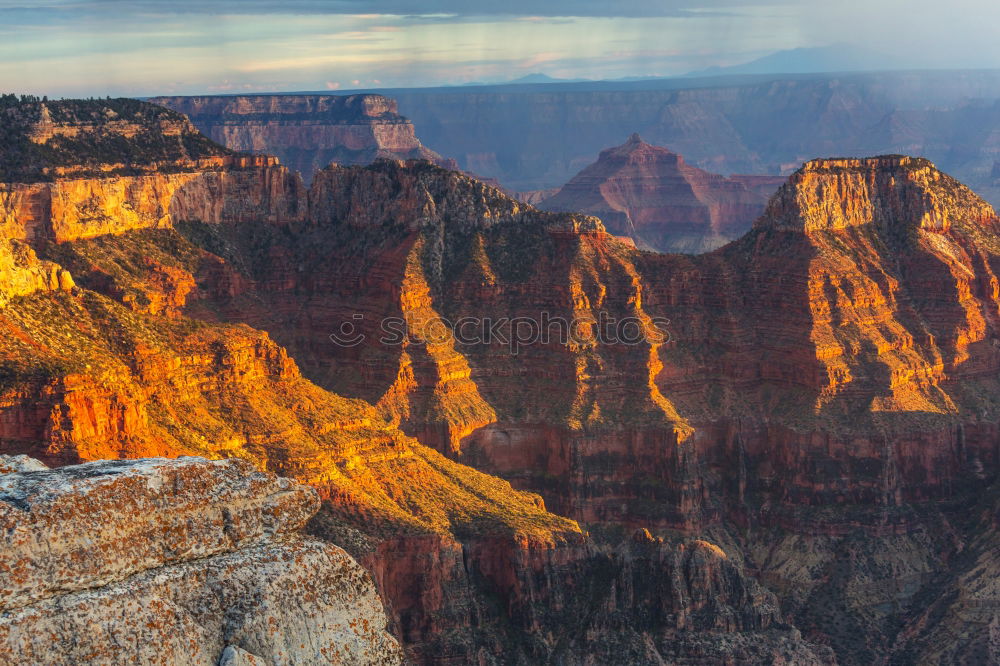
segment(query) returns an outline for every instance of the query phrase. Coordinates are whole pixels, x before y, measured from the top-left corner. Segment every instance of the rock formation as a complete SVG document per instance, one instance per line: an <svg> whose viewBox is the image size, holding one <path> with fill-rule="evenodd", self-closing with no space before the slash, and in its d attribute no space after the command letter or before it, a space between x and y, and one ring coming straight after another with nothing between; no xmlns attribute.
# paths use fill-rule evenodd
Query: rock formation
<svg viewBox="0 0 1000 666"><path fill-rule="evenodd" d="M734 525L756 526L731 552L743 554L782 597L810 638L833 643L839 658L854 664L880 657L918 599L948 567L955 543L928 536L956 520L955 509L989 486L997 471L995 387L996 354L992 339L997 222L990 206L925 160L891 156L864 160L819 160L808 163L778 192L752 231L724 249L698 257L641 254L614 239L592 218L535 212L470 179L426 165L378 164L365 169L330 168L317 177L310 194L310 223L291 235L251 239L274 249L251 268L254 295L216 301L211 312L267 329L301 361L308 376L339 393L363 398L425 444L544 496L548 507L589 524L682 530L728 544L718 529ZM642 326L669 319L666 339L653 336L629 346L587 336L524 346L515 354L504 340L464 342L452 333L431 335L434 320L541 318L544 313L571 321L633 318ZM184 232L208 246L229 248L228 262L250 266L251 249L225 226ZM353 346L327 345L325 335L351 320L365 339ZM380 342L379 320L398 316L405 334L393 345ZM890 582L861 593L873 570L897 570ZM860 557L857 568L835 568L845 549ZM800 562L796 548L806 548L811 565Z"/></svg>
<svg viewBox="0 0 1000 666"><path fill-rule="evenodd" d="M688 165L680 155L642 141L638 134L632 134L625 144L602 151L597 161L576 175L554 195L536 204L543 210L582 212L599 217L611 233L632 238L638 247L664 252L698 253L716 248L742 235L763 210L767 199L748 189L744 184Z"/></svg>
<svg viewBox="0 0 1000 666"><path fill-rule="evenodd" d="M319 505L315 492L305 486L255 470L249 463L237 460L211 462L196 458L96 462L50 470L28 460L0 463L0 522L3 526L0 568L5 574L0 590L0 664L95 664L156 663L215 665L242 654L243 663L292 664L402 664L398 643L386 632L386 617L369 575L341 549L297 534Z"/></svg>
<svg viewBox="0 0 1000 666"><path fill-rule="evenodd" d="M993 558L1000 428L998 369L1000 222L989 205L924 159L888 157L809 161L778 191L747 235L699 257L640 252L587 215L538 211L477 180L422 162L324 168L290 214L214 185L245 171L255 193L271 166L209 168L169 196L169 219L105 233L30 234L5 226L24 250L1 272L11 291L0 313L0 450L62 465L103 458L192 455L241 459L315 487L323 504L307 530L349 552L370 572L409 660L419 663L607 662L852 663L988 658L995 645ZM489 336L444 322L519 322ZM256 646L217 644L217 658L250 660ZM572 323L534 336L530 320ZM80 228L53 211L43 229ZM92 184L94 193L113 192L111 175Z"/></svg>
<svg viewBox="0 0 1000 666"><path fill-rule="evenodd" d="M206 136L233 150L277 155L284 164L299 172L308 184L315 172L333 162L348 165L369 163L378 158L425 159L456 168L455 164L423 146L415 134L413 124L398 113L396 101L380 95L359 94L347 96L323 95L289 95L156 97L149 101L187 115Z"/></svg>
<svg viewBox="0 0 1000 666"><path fill-rule="evenodd" d="M4 131L0 154L0 179L4 182L39 182L67 176L105 176L151 172L162 173L198 164L215 164L239 158L230 151L201 135L183 114L130 99L120 99L100 101L66 100L51 102L34 97L20 97L0 94L0 110L4 117Z"/></svg>
<svg viewBox="0 0 1000 666"><path fill-rule="evenodd" d="M510 664L582 657L592 651L592 641L621 645L621 627L643 645L636 658L654 662L669 654L708 654L721 661L794 654L806 664L827 659L786 623L774 597L748 576L741 561L693 559L683 537L661 544L662 556L634 558L590 541L575 522L547 512L540 497L514 490L509 483L453 462L398 430L434 419L422 432L443 432L444 441L459 441L471 419L489 423L492 414L460 367L448 370L447 386L426 391L427 358L413 350L419 383L410 384L404 360L395 398L373 404L331 393L304 379L285 350L260 331L230 323L235 302L256 303L239 311L272 324L267 300L309 277L310 266L290 263L307 235L325 246L336 239L330 227L342 219L363 244L412 212L409 199L447 175L455 189L450 206L465 206L465 220L485 230L497 205L528 224L536 214L482 183L426 165L408 167L390 162L370 170L330 169L323 185L294 209L274 208L272 194L246 197L246 192L296 192L265 185L272 180L290 182L272 163L191 167L146 189L120 185L123 178L159 178L154 172L67 180L55 175L46 190L70 192L68 205L41 208L37 234L16 226L26 207L10 204L8 231L24 249L0 285L8 296L0 315L3 328L0 451L34 455L56 466L106 458L191 455L237 458L312 485L324 503L309 531L346 548L371 572L388 612L392 632L402 638L410 660L427 664L476 659ZM191 562L178 565L177 576L136 572L155 599L213 610L177 581L190 577L222 603L243 604L223 581L254 590L244 558L238 553L209 555L193 562L219 564L205 573ZM88 595L70 612L53 596L22 608L46 605L39 616L69 636L135 590L101 579L117 566L94 557L90 575L110 597ZM662 621L626 606L599 617L597 607L616 608L616 589L630 589L633 576L670 576L677 588L668 597L648 600ZM222 642L210 620L194 619L205 626L198 643L228 663L273 654L266 645ZM414 294L405 307L415 323L434 315L421 267L402 255ZM594 219L555 216L554 232L603 234ZM269 563L288 554L271 548L249 566L298 590L298 579L285 581ZM379 191L411 173L405 198L394 200ZM77 212L84 203L103 212L101 225L90 228ZM457 358L432 343L431 362L446 367ZM38 265L59 284L24 281ZM578 640L578 617L593 617L586 642ZM42 658L52 643L16 644ZM149 561L149 550L139 550L114 562ZM149 511L153 531L172 514ZM303 553L300 559L323 570L322 556ZM199 547L176 546L178 551L212 547L212 538L198 537ZM465 412L455 414L453 399L462 393ZM703 603L715 591L726 591L716 604ZM354 183L353 196L341 197L339 189ZM575 592L582 576L589 594ZM687 637L693 618L700 634ZM173 634L162 649L174 650ZM124 622L121 631L142 630Z"/></svg>

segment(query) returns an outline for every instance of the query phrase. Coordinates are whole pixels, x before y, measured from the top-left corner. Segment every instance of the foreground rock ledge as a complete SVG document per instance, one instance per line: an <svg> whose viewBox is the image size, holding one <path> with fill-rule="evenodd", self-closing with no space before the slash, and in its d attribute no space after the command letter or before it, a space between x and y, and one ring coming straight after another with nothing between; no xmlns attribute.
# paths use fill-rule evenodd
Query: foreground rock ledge
<svg viewBox="0 0 1000 666"><path fill-rule="evenodd" d="M257 471L243 460L212 461L196 458L101 461L52 470L0 455L0 664L212 664L238 656L265 664L401 664L400 648L386 630L386 617L369 575L340 547L300 536L297 531L319 506L314 491L295 482Z"/></svg>

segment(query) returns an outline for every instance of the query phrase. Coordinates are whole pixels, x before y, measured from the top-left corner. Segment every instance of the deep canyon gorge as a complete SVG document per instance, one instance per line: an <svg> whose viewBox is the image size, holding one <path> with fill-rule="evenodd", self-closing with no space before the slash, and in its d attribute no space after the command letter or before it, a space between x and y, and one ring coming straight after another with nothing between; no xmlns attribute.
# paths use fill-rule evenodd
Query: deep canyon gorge
<svg viewBox="0 0 1000 666"><path fill-rule="evenodd" d="M0 587L0 644L26 644L11 626L13 612L44 628L102 621L129 588L161 603L148 615L159 636L183 635L199 625L207 651L296 663L291 639L255 640L268 622L288 623L290 635L350 653L425 664L774 663L792 664L989 663L1000 660L1000 492L1000 218L976 193L922 157L824 158L826 149L806 154L769 197L732 173L769 173L754 156L724 165L660 135L651 138L690 157L702 170L634 136L619 157L650 183L664 175L705 196L661 205L694 207L716 241L701 255L650 252L599 209L543 211L454 166L519 189L559 185L628 135L615 126L584 163L569 156L552 183L524 179L430 139L417 122L426 149L389 99L232 98L226 108L199 98L158 100L193 117L135 100L7 101L0 216L0 453L10 457L0 467L0 506L13 556L1 566L18 573ZM573 337L512 347L498 340L470 342L434 322L476 319L538 321L547 315L582 323ZM94 502L121 530L150 533L148 553L110 533L79 551L72 521L80 502ZM71 584L19 566L54 532L74 556L54 568ZM229 618L203 600L232 596L227 571L264 601ZM646 334L634 344L604 339L594 329L601 320L631 321ZM154 517L137 527L113 484L127 485ZM320 143L319 114L351 114L329 145ZM751 93L721 90L668 93L688 104ZM309 601L303 608L265 580L272 570ZM124 560L112 576L89 575L80 561ZM402 323L402 336L389 345L379 333L387 317ZM360 340L347 346L330 337L349 323ZM66 664L32 643L36 661ZM189 516L192 506L209 502L210 517ZM827 83L834 98L856 89ZM628 213L642 241L642 215Z"/></svg>

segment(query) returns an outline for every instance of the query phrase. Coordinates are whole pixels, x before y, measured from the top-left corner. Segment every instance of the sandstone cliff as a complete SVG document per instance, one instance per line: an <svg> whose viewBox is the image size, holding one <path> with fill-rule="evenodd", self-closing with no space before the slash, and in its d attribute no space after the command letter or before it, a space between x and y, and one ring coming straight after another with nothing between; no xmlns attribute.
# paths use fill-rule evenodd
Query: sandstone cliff
<svg viewBox="0 0 1000 666"><path fill-rule="evenodd" d="M633 134L625 144L602 151L598 160L575 176L555 194L536 204L543 210L582 212L599 217L611 233L632 238L638 247L664 252L697 253L714 249L742 235L749 229L753 221L763 210L766 199L746 188L744 184L688 165L680 155L642 141L638 134Z"/></svg>
<svg viewBox="0 0 1000 666"><path fill-rule="evenodd" d="M415 134L413 124L398 113L396 101L380 95L361 94L346 96L322 95L290 95L163 97L152 98L150 102L186 114L207 137L234 150L277 155L289 167L298 171L307 183L311 181L314 172L333 162L347 165L368 163L378 158L426 159L448 166L457 166L422 145Z"/></svg>
<svg viewBox="0 0 1000 666"><path fill-rule="evenodd" d="M234 223L260 220L286 224L302 217L305 209L305 191L296 175L266 159L246 158L247 166L221 169L212 164L192 164L182 172L61 179L51 182L0 185L0 232L4 237L36 242L49 240L58 242L124 232L131 229L166 228L177 222L196 220L214 223Z"/></svg>
<svg viewBox="0 0 1000 666"><path fill-rule="evenodd" d="M255 664L401 664L400 648L386 630L386 618L369 576L341 549L296 534L319 506L315 493L307 487L257 471L246 462L183 458L98 462L52 470L23 462L0 476L0 520L4 525L0 567L6 574L0 592L0 663L91 664L216 664L237 652Z"/></svg>

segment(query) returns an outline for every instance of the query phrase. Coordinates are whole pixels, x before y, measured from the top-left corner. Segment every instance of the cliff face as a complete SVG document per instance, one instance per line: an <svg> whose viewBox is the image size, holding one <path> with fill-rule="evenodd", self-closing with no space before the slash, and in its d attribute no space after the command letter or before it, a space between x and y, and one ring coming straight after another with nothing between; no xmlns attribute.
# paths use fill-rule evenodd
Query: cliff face
<svg viewBox="0 0 1000 666"><path fill-rule="evenodd" d="M0 240L0 283L4 287L0 295L0 306L6 305L11 299L41 291L71 290L75 285L71 274L53 262L39 260L30 246L15 240Z"/></svg>
<svg viewBox="0 0 1000 666"><path fill-rule="evenodd" d="M435 199L411 202L445 176L453 181L444 219L427 209L426 227L444 234L446 222L462 220L471 230L528 225L537 214L477 182L427 166L407 167L390 163L370 170L333 169L311 198L310 222L293 225L182 223L180 229L134 229L121 234L39 245L61 270L78 275L79 286L16 296L0 313L4 329L1 440L5 451L29 453L56 465L103 458L193 454L241 458L313 485L324 503L311 532L347 548L372 573L393 625L413 660L434 664L479 657L489 662L526 663L590 653L594 642L635 651L621 640L620 626L644 645L635 659L652 663L673 654L709 655L719 661L795 653L807 664L826 659L786 624L775 599L748 576L740 560L688 565L686 538L658 545L662 555L634 558L588 540L573 521L548 513L541 499L441 456L399 431L397 422L446 448L479 423L493 419L490 409L455 352L432 338L414 343L410 362L391 355L394 392L376 405L330 393L303 379L286 352L258 330L218 323L234 306L285 334L277 301L292 302L284 289L328 279L316 266L335 266L319 239L338 242L329 225L343 223L342 235L370 243L362 228L378 236ZM415 326L434 316L430 285L450 264L425 269L421 255L391 253L385 269L402 271L407 289L398 302ZM642 602L658 609L655 621L617 597L636 576L655 578L667 575L676 583L670 597ZM567 239L581 232L603 234L595 219L552 216L552 232ZM302 238L317 264L298 264L281 238ZM402 184L407 198L394 200L379 189ZM588 641L578 641L579 617L589 617ZM700 618L698 636L685 636L694 616ZM706 606L714 590L725 590L723 597ZM355 260L370 261L372 252L360 252ZM328 307L317 301L317 318ZM379 369L382 362L356 366ZM274 301L262 300L273 289Z"/></svg>
<svg viewBox="0 0 1000 666"><path fill-rule="evenodd" d="M651 499L664 526L718 521L730 497L725 478L731 473L794 505L833 501L894 502L946 495L972 459L993 470L994 411L980 389L996 378L993 337L995 218L986 203L924 161L890 157L869 160L810 162L773 198L767 212L746 237L716 253L690 258L642 254L612 238L593 218L539 213L466 178L427 166L381 165L367 169L328 169L317 178L310 196L310 221L289 236L267 231L255 238L226 227L191 227L189 237L249 269L248 292L214 300L212 314L270 330L303 363L307 376L336 392L365 399L424 443L539 490L557 510L585 520L620 520L643 526ZM572 334L562 339L471 339L443 323L463 321L542 321L543 315L571 324ZM601 335L596 323L630 322L645 334L629 345ZM667 483L643 490L630 482L632 464ZM329 344L347 322L359 339L351 344ZM749 467L708 474L709 468L733 457ZM817 476L811 461L820 440L825 471ZM398 336L383 328L384 317L397 318ZM671 322L658 336L654 320ZM270 247L263 255L249 245Z"/></svg>
<svg viewBox="0 0 1000 666"><path fill-rule="evenodd" d="M191 169L183 172L128 176L61 179L52 182L0 185L0 231L5 237L28 241L64 241L121 233L130 229L167 228L178 222L195 220L213 223L235 223L260 220L278 224L287 224L303 217L305 209L305 190L297 176L267 158L246 158L246 165L239 168L191 165Z"/></svg>
<svg viewBox="0 0 1000 666"><path fill-rule="evenodd" d="M340 663L402 664L400 648L386 630L386 617L369 575L340 548L296 534L319 506L314 492L307 487L257 471L245 461L172 460L103 461L51 470L25 461L0 476L0 521L4 526L1 568L7 573L0 591L0 663L94 664L149 663L217 664L227 654L274 664Z"/></svg>
<svg viewBox="0 0 1000 666"><path fill-rule="evenodd" d="M378 158L425 159L451 166L455 166L421 144L410 121L399 114L395 100L378 95L363 94L350 96L310 95L159 97L149 101L187 115L206 136L233 150L275 154L289 167L299 172L308 184L314 173L332 162L343 164L366 164Z"/></svg>
<svg viewBox="0 0 1000 666"><path fill-rule="evenodd" d="M639 247L664 252L700 253L720 246L742 235L763 210L766 199L748 189L741 183L687 165L681 156L644 142L634 133L624 145L602 151L597 161L579 173L555 194L537 204L543 210L578 211L599 217L611 233L632 238Z"/></svg>
<svg viewBox="0 0 1000 666"><path fill-rule="evenodd" d="M25 182L50 181L56 177L71 175L102 175L173 170L199 162L231 159L238 156L200 134L182 114L127 98L100 100L63 100L51 102L33 97L21 97L0 94L0 112L4 120L4 135L0 144L0 182Z"/></svg>

